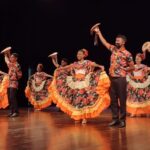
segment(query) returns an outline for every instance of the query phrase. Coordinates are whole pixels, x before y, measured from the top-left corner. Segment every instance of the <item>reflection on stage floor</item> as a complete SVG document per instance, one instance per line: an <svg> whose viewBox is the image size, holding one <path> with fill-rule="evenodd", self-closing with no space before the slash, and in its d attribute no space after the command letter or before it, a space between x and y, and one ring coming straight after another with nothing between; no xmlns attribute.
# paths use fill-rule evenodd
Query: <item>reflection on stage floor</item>
<svg viewBox="0 0 150 150"><path fill-rule="evenodd" d="M142 150L140 149L146 150L150 149L149 142L150 144L150 129L149 131L150 123L150 118L127 118L127 127L123 129L113 128L108 127L108 124L111 120L111 112L108 110L102 113L100 117L94 119L90 119L86 125L79 124L75 124L73 120L71 119L65 114L52 108L44 111L38 111L34 112L31 108L26 108L20 110L20 117L14 118L7 118L7 110L0 110L0 150Z"/></svg>

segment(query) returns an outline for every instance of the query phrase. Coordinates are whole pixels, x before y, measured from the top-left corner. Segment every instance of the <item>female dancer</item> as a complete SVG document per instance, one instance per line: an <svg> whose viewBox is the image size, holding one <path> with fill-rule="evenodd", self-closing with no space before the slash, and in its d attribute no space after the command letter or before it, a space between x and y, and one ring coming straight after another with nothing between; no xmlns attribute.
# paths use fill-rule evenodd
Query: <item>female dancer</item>
<svg viewBox="0 0 150 150"><path fill-rule="evenodd" d="M56 68L63 67L68 65L68 59L64 58L62 58L61 63L59 66L57 55L59 53L55 52L51 54L47 57L51 57L52 58L52 62Z"/></svg>
<svg viewBox="0 0 150 150"><path fill-rule="evenodd" d="M47 74L44 72L43 71L43 66L42 64L38 64L37 67L37 72L29 78L27 86L25 90L26 97L27 97L30 103L34 106L35 110L39 110L43 109L47 107L51 104L50 91L49 93L48 87L50 86L51 82L51 80L52 76Z"/></svg>
<svg viewBox="0 0 150 150"><path fill-rule="evenodd" d="M108 91L110 84L109 78L108 77L104 71L104 67L93 62L85 59L88 55L88 51L84 49L82 49L78 51L77 56L78 61L71 64L67 66L58 68L55 72L54 74L54 78L52 82L52 95L54 103L56 103L59 108L66 113L77 122L82 121L83 124L87 122L87 118L93 118L99 116L100 113L109 106L110 102ZM101 69L95 72L94 71L95 66ZM69 73L67 72L71 72L71 74Z"/></svg>
<svg viewBox="0 0 150 150"><path fill-rule="evenodd" d="M1 71L0 72L0 109L5 109L9 104L8 103L7 90L9 83L9 78L7 74Z"/></svg>
<svg viewBox="0 0 150 150"><path fill-rule="evenodd" d="M135 70L132 72L127 76L128 86L127 91L128 95L127 100L127 111L130 115L132 117L145 115L149 115L150 113L150 74L149 76L150 71L150 67L148 67L140 62L145 59L145 53L141 54L140 53L136 55L136 60L135 58L136 63L135 66Z"/></svg>

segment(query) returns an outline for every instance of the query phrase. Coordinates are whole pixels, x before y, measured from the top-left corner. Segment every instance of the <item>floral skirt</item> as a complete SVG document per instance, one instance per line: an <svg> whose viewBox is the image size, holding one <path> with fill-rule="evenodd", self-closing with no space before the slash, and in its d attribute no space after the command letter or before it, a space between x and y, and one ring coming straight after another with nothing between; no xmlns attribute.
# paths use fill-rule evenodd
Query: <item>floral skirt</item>
<svg viewBox="0 0 150 150"><path fill-rule="evenodd" d="M0 109L3 108L3 109L7 107L9 105L8 100L7 94L7 90L9 83L9 77L6 75L1 75L0 78Z"/></svg>
<svg viewBox="0 0 150 150"><path fill-rule="evenodd" d="M37 84L33 81L35 80L29 80L27 86L25 90L25 94L29 101L34 107L35 109L39 109L40 110L45 108L51 105L52 101L51 99L51 95L49 86L51 85L51 80L49 79L44 81L39 85L35 85Z"/></svg>
<svg viewBox="0 0 150 150"><path fill-rule="evenodd" d="M53 102L64 112L68 114L69 116L75 120L98 117L100 113L110 105L110 101L109 92L110 82L109 78L105 72L99 72L101 71L94 72L87 74L84 78L80 79L75 76L65 74L56 70L54 74L54 78L51 85L52 95Z"/></svg>
<svg viewBox="0 0 150 150"><path fill-rule="evenodd" d="M146 79L148 80L141 81L143 80L136 80L130 79L128 76L127 80L128 82L127 93L127 112L134 115L149 114L150 114L150 76Z"/></svg>

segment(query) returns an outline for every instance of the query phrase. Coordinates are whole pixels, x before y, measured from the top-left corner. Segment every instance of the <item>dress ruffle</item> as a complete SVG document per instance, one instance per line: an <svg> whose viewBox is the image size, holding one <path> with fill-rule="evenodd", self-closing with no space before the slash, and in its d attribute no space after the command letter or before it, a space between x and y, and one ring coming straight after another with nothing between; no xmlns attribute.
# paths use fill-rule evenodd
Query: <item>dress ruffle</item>
<svg viewBox="0 0 150 150"><path fill-rule="evenodd" d="M32 96L32 91L29 85L30 84L28 84L25 90L25 94L29 101L34 107L36 109L40 110L45 108L51 105L52 101L51 96L51 92L49 87L47 90L48 94L46 95L48 96L43 99L38 101L37 101L33 95Z"/></svg>
<svg viewBox="0 0 150 150"><path fill-rule="evenodd" d="M136 80L136 82L128 77L128 89L127 106L127 112L133 115L139 115L146 114L150 114L150 85L149 81L150 77L149 75L148 78L144 81L142 81L142 77L141 76L140 80ZM139 85L143 85L141 86L139 86ZM138 85L137 87L136 85L137 85Z"/></svg>
<svg viewBox="0 0 150 150"><path fill-rule="evenodd" d="M3 78L3 79L0 85L0 109L3 108L4 109L9 105L8 100L7 94L7 90L9 83L9 78L6 74Z"/></svg>
<svg viewBox="0 0 150 150"><path fill-rule="evenodd" d="M149 114L150 114L150 99L148 102L141 104L142 103L137 104L131 103L127 101L127 112L134 115Z"/></svg>
<svg viewBox="0 0 150 150"><path fill-rule="evenodd" d="M94 105L88 106L86 106L82 108L78 108L74 107L70 104L65 101L65 98L60 95L57 89L56 81L57 79L56 80L57 69L54 74L54 77L51 86L52 96L51 94L54 103L64 112L68 114L72 119L77 120L89 118L93 118L98 117L103 110L107 108L110 104L110 99L108 91L110 86L110 82L109 78L105 72L101 72L100 75L98 83L96 90L96 93L100 95L99 96L97 100Z"/></svg>

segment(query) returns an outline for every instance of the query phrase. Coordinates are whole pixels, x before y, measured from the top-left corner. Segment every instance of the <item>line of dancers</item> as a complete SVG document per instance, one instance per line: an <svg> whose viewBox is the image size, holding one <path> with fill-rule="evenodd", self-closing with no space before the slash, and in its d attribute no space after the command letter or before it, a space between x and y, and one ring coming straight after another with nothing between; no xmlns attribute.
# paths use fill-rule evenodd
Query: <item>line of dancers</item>
<svg viewBox="0 0 150 150"><path fill-rule="evenodd" d="M51 105L52 102L64 112L70 116L77 123L85 124L89 118L99 117L101 112L110 106L112 111L112 122L108 125L111 127L116 127L122 128L126 126L126 119L127 111L131 117L146 115L150 115L150 67L147 66L141 63L146 57L146 51L150 51L150 42L143 43L142 52L136 55L136 64L134 64L133 58L130 52L125 47L127 39L124 35L118 35L114 45L110 44L103 36L98 23L91 28L91 34L94 35L94 44L96 45L100 39L100 41L111 53L109 75L109 77L105 71L104 66L98 64L86 59L88 56L88 50L83 48L77 51L77 60L73 63L69 64L67 58L62 58L60 66L57 59L57 53L54 53L49 56L56 68L53 76L50 75L44 72L42 63L37 65L37 70L29 79L25 90L25 94L29 101L34 107L35 110L41 110ZM8 73L0 72L0 108L6 108L9 104L9 117L17 117L19 114L18 106L16 96L17 94L19 81L22 76L21 68L18 62L18 54L14 53L11 53L11 47L8 47L1 52L4 54L5 61L8 67Z"/></svg>

